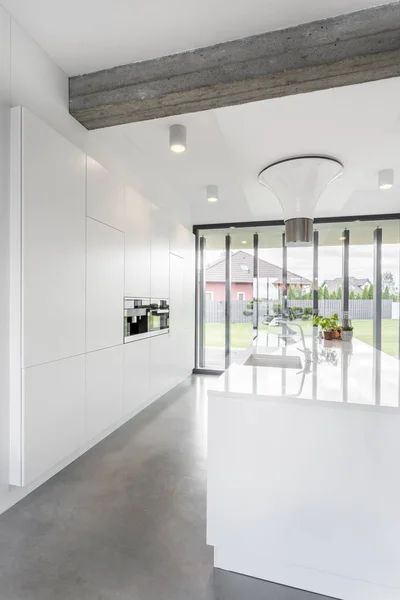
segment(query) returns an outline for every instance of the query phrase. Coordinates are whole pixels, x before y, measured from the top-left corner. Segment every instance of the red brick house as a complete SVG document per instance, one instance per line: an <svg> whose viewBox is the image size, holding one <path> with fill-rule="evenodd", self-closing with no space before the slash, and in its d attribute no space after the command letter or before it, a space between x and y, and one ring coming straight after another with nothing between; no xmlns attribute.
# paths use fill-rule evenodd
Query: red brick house
<svg viewBox="0 0 400 600"><path fill-rule="evenodd" d="M253 299L254 259L253 255L243 251L239 251L231 255L231 276L232 282L231 293L232 301L238 300L249 301ZM206 270L206 295L207 299L217 301L225 301L225 258L223 257L208 266ZM283 285L282 280L282 268L259 258L259 278L270 281L272 285L280 291ZM288 285L299 287L305 291L310 289L312 282L305 278L292 272L288 271L287 275L288 281Z"/></svg>

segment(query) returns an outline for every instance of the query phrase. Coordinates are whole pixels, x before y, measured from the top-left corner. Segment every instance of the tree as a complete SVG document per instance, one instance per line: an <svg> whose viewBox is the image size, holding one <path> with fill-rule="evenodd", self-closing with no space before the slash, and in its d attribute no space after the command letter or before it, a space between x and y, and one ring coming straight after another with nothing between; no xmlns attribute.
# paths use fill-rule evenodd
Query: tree
<svg viewBox="0 0 400 600"><path fill-rule="evenodd" d="M382 294L382 299L384 299L389 300L391 297L390 291L388 285L386 285Z"/></svg>
<svg viewBox="0 0 400 600"><path fill-rule="evenodd" d="M343 295L342 288L342 286L339 286L337 294L337 299L342 299Z"/></svg>
<svg viewBox="0 0 400 600"><path fill-rule="evenodd" d="M362 295L362 299L365 300L369 299L369 289L367 285L363 288Z"/></svg>
<svg viewBox="0 0 400 600"><path fill-rule="evenodd" d="M369 287L368 292L368 299L372 300L374 296L374 288L372 283Z"/></svg>
<svg viewBox="0 0 400 600"><path fill-rule="evenodd" d="M318 290L318 299L321 300L323 299L323 289L321 285Z"/></svg>
<svg viewBox="0 0 400 600"><path fill-rule="evenodd" d="M288 299L290 300L294 300L296 298L294 289L292 285L289 286Z"/></svg>
<svg viewBox="0 0 400 600"><path fill-rule="evenodd" d="M395 279L393 273L389 272L384 272L382 275L382 289L388 288L389 293L389 297L394 294L395 294L396 290L396 286Z"/></svg>
<svg viewBox="0 0 400 600"><path fill-rule="evenodd" d="M330 295L330 299L335 300L337 299L337 295L336 291L333 291Z"/></svg>
<svg viewBox="0 0 400 600"><path fill-rule="evenodd" d="M357 300L361 300L362 298L361 294L359 293L357 294L355 299Z"/></svg>
<svg viewBox="0 0 400 600"><path fill-rule="evenodd" d="M329 291L327 286L324 286L323 291L323 299L325 300L329 299Z"/></svg>
<svg viewBox="0 0 400 600"><path fill-rule="evenodd" d="M351 290L349 294L349 299L351 300L355 300L356 298L354 290Z"/></svg>

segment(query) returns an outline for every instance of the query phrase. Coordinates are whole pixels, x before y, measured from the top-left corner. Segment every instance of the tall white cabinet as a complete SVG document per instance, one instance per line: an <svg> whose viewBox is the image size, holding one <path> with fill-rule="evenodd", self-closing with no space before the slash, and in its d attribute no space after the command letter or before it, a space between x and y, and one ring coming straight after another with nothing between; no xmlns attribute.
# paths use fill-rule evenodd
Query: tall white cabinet
<svg viewBox="0 0 400 600"><path fill-rule="evenodd" d="M22 187L19 197L22 221L21 240L22 252L21 263L22 291L21 299L23 315L22 319L23 367L29 367L83 353L85 349L85 178L85 154L25 109L17 108L13 114L13 122L19 130L14 142L21 148L14 148L15 153L19 150ZM13 160L18 160L18 154L14 154Z"/></svg>
<svg viewBox="0 0 400 600"><path fill-rule="evenodd" d="M124 231L125 213L125 187L123 183L114 178L106 169L91 157L87 157L87 177L86 181L87 189L87 216L121 231Z"/></svg>
<svg viewBox="0 0 400 600"><path fill-rule="evenodd" d="M12 344L10 359L11 383L10 410L10 483L24 486L81 446L84 439L84 392L85 370L81 358L85 351L85 266L86 258L85 203L86 195L85 154L25 109L15 107L12 111L11 164L11 298L12 310L10 323Z"/></svg>
<svg viewBox="0 0 400 600"><path fill-rule="evenodd" d="M170 289L169 288L169 258L170 230L168 217L165 212L152 204L151 223L151 297L156 299L169 298Z"/></svg>
<svg viewBox="0 0 400 600"><path fill-rule="evenodd" d="M150 203L132 188L117 180L102 166L79 150L26 109L16 107L12 112L11 143L10 288L11 292L10 339L10 484L15 486L38 485L190 374L192 368L191 349L190 312L194 310L194 283L194 267L189 278L193 253L193 235L181 226L171 228L168 214ZM171 333L127 344L123 343L124 314L123 307L124 296L170 298L171 312Z"/></svg>
<svg viewBox="0 0 400 600"><path fill-rule="evenodd" d="M125 296L143 298L151 297L151 250L150 243L152 230L151 225L152 213L151 208L151 204L130 186L126 186L125 195L125 261Z"/></svg>
<svg viewBox="0 0 400 600"><path fill-rule="evenodd" d="M123 343L123 315L122 311L124 291L124 234L120 231L87 217L87 281L86 304L86 351L89 352L117 345Z"/></svg>

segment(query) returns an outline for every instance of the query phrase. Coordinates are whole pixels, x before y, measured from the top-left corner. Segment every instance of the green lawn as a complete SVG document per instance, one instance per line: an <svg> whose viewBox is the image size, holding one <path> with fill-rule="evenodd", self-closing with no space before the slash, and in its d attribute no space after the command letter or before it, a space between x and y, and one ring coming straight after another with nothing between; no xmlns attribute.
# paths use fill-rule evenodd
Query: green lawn
<svg viewBox="0 0 400 600"><path fill-rule="evenodd" d="M382 321L382 350L386 353L393 356L398 356L399 324L398 320L387 319ZM231 325L231 344L232 348L247 348L252 342L253 330L252 323L238 323ZM205 334L205 346L223 347L225 343L225 326L221 323L207 323ZM353 320L354 332L354 337L372 346L373 344L373 320ZM300 321L306 335L311 335L312 331L312 326L311 321L305 322ZM271 333L278 333L282 330L278 327L266 327L261 325L261 330L268 331Z"/></svg>

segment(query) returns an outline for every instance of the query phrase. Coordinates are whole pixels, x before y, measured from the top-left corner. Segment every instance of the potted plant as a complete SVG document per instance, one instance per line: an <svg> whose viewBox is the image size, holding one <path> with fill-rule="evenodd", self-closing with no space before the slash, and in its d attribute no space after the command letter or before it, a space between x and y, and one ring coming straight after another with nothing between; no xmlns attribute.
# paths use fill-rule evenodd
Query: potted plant
<svg viewBox="0 0 400 600"><path fill-rule="evenodd" d="M342 331L342 340L345 341L352 341L353 337L353 327L350 320L343 322Z"/></svg>
<svg viewBox="0 0 400 600"><path fill-rule="evenodd" d="M318 325L321 329L326 340L338 339L340 337L339 320L338 314L334 313L331 317L313 316L313 324Z"/></svg>

